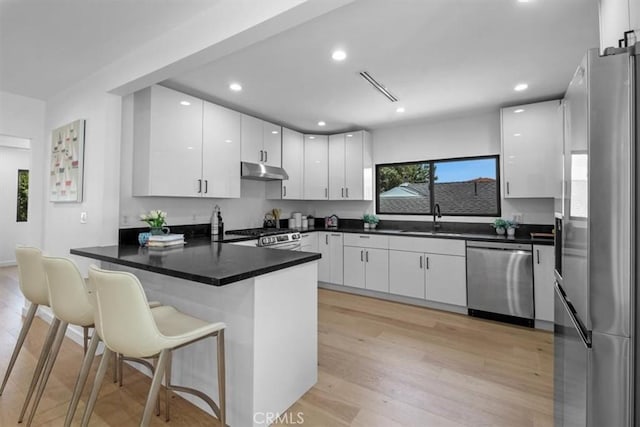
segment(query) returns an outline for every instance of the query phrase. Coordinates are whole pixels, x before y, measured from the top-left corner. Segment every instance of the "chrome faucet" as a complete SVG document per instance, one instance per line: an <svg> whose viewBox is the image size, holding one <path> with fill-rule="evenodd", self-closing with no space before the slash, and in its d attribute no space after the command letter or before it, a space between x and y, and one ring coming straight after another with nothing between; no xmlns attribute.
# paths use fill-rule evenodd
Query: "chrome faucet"
<svg viewBox="0 0 640 427"><path fill-rule="evenodd" d="M442 217L440 207L438 203L437 202L434 206L433 215L433 231L440 229L441 225L437 222L437 218L441 218Z"/></svg>

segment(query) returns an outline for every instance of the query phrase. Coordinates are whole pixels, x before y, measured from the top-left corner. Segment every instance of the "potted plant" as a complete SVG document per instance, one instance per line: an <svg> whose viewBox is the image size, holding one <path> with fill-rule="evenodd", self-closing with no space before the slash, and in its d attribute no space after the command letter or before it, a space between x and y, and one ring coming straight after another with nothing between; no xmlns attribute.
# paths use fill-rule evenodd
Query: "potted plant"
<svg viewBox="0 0 640 427"><path fill-rule="evenodd" d="M372 228L370 229L375 229L379 221L378 217L376 215L370 214L364 214L363 217L364 227L365 229Z"/></svg>
<svg viewBox="0 0 640 427"><path fill-rule="evenodd" d="M145 222L149 225L151 234L156 235L166 234L170 231L168 227L165 227L166 223L166 219L167 213L160 210L152 210L146 214L142 214L140 217L141 221Z"/></svg>
<svg viewBox="0 0 640 427"><path fill-rule="evenodd" d="M505 231L507 227L507 221L501 218L496 218L491 225L491 226L495 228L497 234L501 235L505 234Z"/></svg>
<svg viewBox="0 0 640 427"><path fill-rule="evenodd" d="M519 225L516 221L510 220L506 220L506 227L507 235L511 237L513 237L515 234L515 229L519 227Z"/></svg>

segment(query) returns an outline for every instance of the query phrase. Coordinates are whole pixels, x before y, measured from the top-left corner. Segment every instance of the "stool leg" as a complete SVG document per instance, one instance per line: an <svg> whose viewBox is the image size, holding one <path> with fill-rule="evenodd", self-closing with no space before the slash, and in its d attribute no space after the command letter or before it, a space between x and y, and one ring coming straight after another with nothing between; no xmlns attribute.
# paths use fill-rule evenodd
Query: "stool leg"
<svg viewBox="0 0 640 427"><path fill-rule="evenodd" d="M47 384L50 375L56 360L68 326L67 322L62 321L59 327L53 344L48 357L44 370L40 379L30 413L27 419L27 427L31 426L41 399Z"/></svg>
<svg viewBox="0 0 640 427"><path fill-rule="evenodd" d="M217 341L217 351L218 373L219 402L220 417L220 423L222 427L226 426L226 402L225 363L225 357L224 334L224 328L218 332Z"/></svg>
<svg viewBox="0 0 640 427"><path fill-rule="evenodd" d="M123 358L121 354L118 353L116 354L118 378L119 386L122 387L123 383L123 371L124 363Z"/></svg>
<svg viewBox="0 0 640 427"><path fill-rule="evenodd" d="M165 421L170 421L170 410L171 388L170 390L171 382L171 376L172 370L171 372L172 362L172 353L169 349L167 363L165 371Z"/></svg>
<svg viewBox="0 0 640 427"><path fill-rule="evenodd" d="M64 423L64 427L68 427L70 426L74 416L84 387L96 352L99 341L98 335L94 332L89 343L88 349L83 359L82 366L75 384L71 400Z"/></svg>
<svg viewBox="0 0 640 427"><path fill-rule="evenodd" d="M104 378L112 352L110 349L105 346L105 348L94 382L90 397L84 412L81 424L82 427L87 427L92 414L102 382Z"/></svg>
<svg viewBox="0 0 640 427"><path fill-rule="evenodd" d="M89 327L83 327L83 355L86 355L88 348L89 337L88 333Z"/></svg>
<svg viewBox="0 0 640 427"><path fill-rule="evenodd" d="M159 354L158 356L153 358L152 361L152 366L151 371L152 377L154 376L157 369L158 360L159 358ZM161 412L160 407L160 402L158 398L156 401L156 416L160 416Z"/></svg>
<svg viewBox="0 0 640 427"><path fill-rule="evenodd" d="M27 409L36 386L39 380L46 361L48 357L52 345L58 328L60 324L60 319L54 318L51 323L43 346L31 381L18 421L18 424L22 422Z"/></svg>
<svg viewBox="0 0 640 427"><path fill-rule="evenodd" d="M27 334L30 328L38 307L38 304L31 303L16 343L0 389L0 396L1 396L7 383L8 379L13 368L19 353L22 347L25 340Z"/></svg>
<svg viewBox="0 0 640 427"><path fill-rule="evenodd" d="M149 425L152 413L157 399L160 386L163 378L169 351L166 349L161 351L151 385L145 406L142 420L140 424L141 427L145 427Z"/></svg>

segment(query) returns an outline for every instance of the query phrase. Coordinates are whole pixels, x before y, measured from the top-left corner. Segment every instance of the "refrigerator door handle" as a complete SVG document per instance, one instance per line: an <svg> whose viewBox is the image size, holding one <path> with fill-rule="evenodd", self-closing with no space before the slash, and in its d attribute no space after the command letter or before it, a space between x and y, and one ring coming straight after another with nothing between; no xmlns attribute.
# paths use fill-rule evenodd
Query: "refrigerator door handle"
<svg viewBox="0 0 640 427"><path fill-rule="evenodd" d="M575 309L571 305L566 299L566 295L557 282L555 282L555 291L559 296L561 300L565 310L569 316L575 328L580 336L582 343L584 344L585 348L590 349L592 346L591 340L587 333L583 328L575 314Z"/></svg>

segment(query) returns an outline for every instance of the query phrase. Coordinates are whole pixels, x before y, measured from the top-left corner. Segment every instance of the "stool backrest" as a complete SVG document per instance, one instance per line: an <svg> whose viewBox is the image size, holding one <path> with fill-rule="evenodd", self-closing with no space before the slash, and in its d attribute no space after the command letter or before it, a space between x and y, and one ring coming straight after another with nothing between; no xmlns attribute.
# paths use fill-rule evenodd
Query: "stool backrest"
<svg viewBox="0 0 640 427"><path fill-rule="evenodd" d="M164 348L160 343L161 335L157 328L142 286L136 276L127 272L103 270L91 265L89 271L89 280L95 288L97 307L96 328L106 346L114 351L130 357L148 357L156 354Z"/></svg>
<svg viewBox="0 0 640 427"><path fill-rule="evenodd" d="M22 292L26 299L35 304L44 305L49 306L49 298L47 280L42 260L42 253L40 249L36 248L19 246L15 250L19 276L19 285Z"/></svg>
<svg viewBox="0 0 640 427"><path fill-rule="evenodd" d="M56 318L74 325L89 326L94 323L94 309L90 302L88 291L84 280L80 272L74 262L67 258L47 257L43 257L43 262L48 281L50 302L50 306Z"/></svg>

